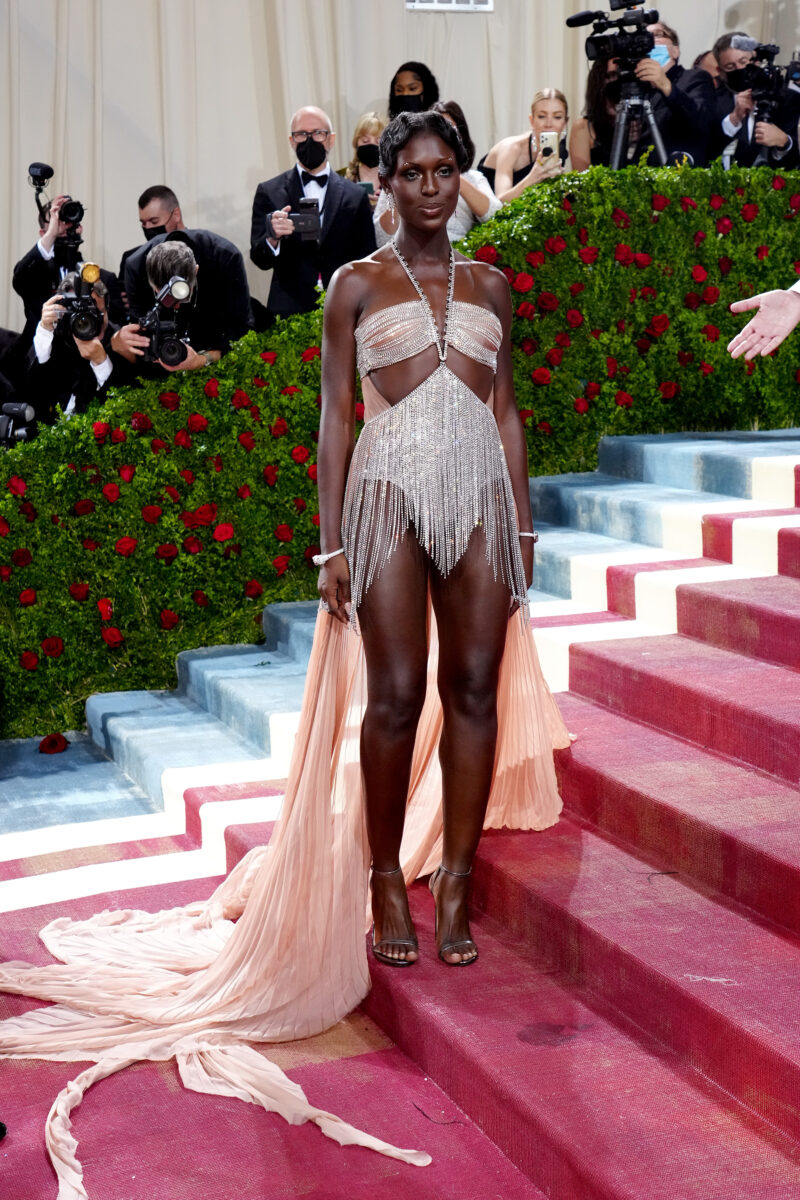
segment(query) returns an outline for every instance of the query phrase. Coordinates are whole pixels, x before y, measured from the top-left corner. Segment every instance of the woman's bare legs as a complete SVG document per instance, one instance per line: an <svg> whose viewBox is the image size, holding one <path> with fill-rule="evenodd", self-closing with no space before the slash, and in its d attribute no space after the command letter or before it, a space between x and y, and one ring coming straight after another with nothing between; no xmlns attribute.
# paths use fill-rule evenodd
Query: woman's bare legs
<svg viewBox="0 0 800 1200"><path fill-rule="evenodd" d="M443 870L432 880L438 918L437 942L446 963L455 964L474 960L478 953L469 933L468 913L469 873L482 831L493 772L497 732L497 685L508 625L510 596L507 586L495 578L485 556L485 538L479 529L473 534L468 550L446 579L431 570L431 590L440 643L438 685L443 707L443 726L440 749L443 783Z"/></svg>
<svg viewBox="0 0 800 1200"><path fill-rule="evenodd" d="M407 943L415 938L402 873L390 874L398 865L417 724L425 697L428 650L427 639L428 561L412 530L407 533L366 593L358 612L367 668L368 702L361 728L361 762L365 788L367 829L373 859L372 896L374 943L382 956L401 961L416 961L419 952Z"/></svg>

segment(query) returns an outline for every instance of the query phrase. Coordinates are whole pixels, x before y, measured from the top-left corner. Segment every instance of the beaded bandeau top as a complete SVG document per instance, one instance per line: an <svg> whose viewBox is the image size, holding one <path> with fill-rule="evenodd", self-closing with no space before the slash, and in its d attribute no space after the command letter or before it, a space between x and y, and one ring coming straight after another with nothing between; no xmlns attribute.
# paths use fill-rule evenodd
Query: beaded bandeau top
<svg viewBox="0 0 800 1200"><path fill-rule="evenodd" d="M371 371L409 358L435 344L429 318L422 301L414 299L377 310L362 318L355 330L358 374L363 378ZM447 340L449 346L496 371L497 352L502 342L502 329L498 317L488 309L470 302L452 300Z"/></svg>

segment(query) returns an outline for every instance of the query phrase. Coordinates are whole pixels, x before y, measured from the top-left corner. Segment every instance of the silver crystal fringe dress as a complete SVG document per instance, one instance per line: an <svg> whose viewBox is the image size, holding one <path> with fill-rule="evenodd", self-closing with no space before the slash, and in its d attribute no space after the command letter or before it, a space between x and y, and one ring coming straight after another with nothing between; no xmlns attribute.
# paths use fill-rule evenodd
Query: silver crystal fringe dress
<svg viewBox="0 0 800 1200"><path fill-rule="evenodd" d="M56 963L40 967L14 962L0 964L0 989L40 999L47 1004L0 1023L0 1057L92 1062L57 1095L46 1122L46 1144L58 1178L58 1200L87 1200L70 1115L90 1085L137 1061L176 1059L185 1087L256 1103L296 1124L309 1120L341 1144L360 1144L417 1166L431 1161L426 1151L392 1147L315 1106L270 1059L270 1044L308 1037L331 1027L359 1004L369 989L366 943L369 857L359 759L359 726L367 698L363 649L358 632L319 612L283 809L269 845L251 850L207 901L156 913L138 911L104 912L82 922L60 917L40 932ZM477 524L484 529L487 569L504 580L521 607L510 621L498 690L498 745L485 826L540 830L556 822L560 808L551 750L568 745L569 735L541 674L525 605L525 584L510 482L491 401L484 403L450 370L445 359L423 383L393 407L380 396L369 375L376 367L408 359L436 341L423 301L413 300L371 313L355 331L367 422L353 454L346 489L342 537L352 571L353 612L402 536L417 537L443 575L460 559ZM443 716L436 689L437 635L431 612L427 693L415 743L401 860L407 882L432 871L441 857L441 779L437 752ZM453 301L448 326L449 345L494 368L502 332L495 314L471 303Z"/></svg>

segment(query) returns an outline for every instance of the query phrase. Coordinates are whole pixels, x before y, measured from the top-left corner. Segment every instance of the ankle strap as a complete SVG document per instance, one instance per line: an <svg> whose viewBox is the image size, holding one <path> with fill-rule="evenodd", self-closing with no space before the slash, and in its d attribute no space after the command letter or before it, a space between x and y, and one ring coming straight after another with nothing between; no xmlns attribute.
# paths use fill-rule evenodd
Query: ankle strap
<svg viewBox="0 0 800 1200"><path fill-rule="evenodd" d="M443 865L441 865L439 870L451 876L462 878L471 876L472 870L471 866L466 872L458 872L450 870Z"/></svg>
<svg viewBox="0 0 800 1200"><path fill-rule="evenodd" d="M386 876L396 875L402 871L402 867L398 865L397 867L390 870L379 870L373 866L371 869L373 874L381 875Z"/></svg>

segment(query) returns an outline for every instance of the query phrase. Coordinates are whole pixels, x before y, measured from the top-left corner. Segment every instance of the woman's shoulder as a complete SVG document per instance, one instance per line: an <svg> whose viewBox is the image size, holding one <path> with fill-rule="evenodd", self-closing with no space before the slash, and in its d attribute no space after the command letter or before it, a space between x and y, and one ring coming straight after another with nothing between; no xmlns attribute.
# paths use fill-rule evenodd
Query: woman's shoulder
<svg viewBox="0 0 800 1200"><path fill-rule="evenodd" d="M457 268L464 273L469 282L466 288L459 289L462 293L467 290L471 291L470 302L490 309L496 312L509 302L509 288L506 276L494 266L464 256L460 252L456 252L455 259Z"/></svg>
<svg viewBox="0 0 800 1200"><path fill-rule="evenodd" d="M382 246L362 259L351 261L338 268L332 277L327 291L335 290L337 299L346 301L351 298L356 301L362 299L371 288L379 285L387 267L394 263L394 258L388 246Z"/></svg>
<svg viewBox="0 0 800 1200"><path fill-rule="evenodd" d="M517 154L522 144L527 141L528 134L523 133L522 134L510 135L494 144L485 157L484 163L494 168L497 164L498 159L506 158L511 154Z"/></svg>

